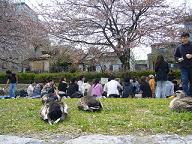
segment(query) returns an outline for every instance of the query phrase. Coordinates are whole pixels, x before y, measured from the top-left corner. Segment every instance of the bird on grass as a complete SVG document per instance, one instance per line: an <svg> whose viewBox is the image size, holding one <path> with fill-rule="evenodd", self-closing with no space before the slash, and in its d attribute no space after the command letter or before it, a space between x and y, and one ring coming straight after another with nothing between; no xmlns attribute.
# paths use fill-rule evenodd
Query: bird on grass
<svg viewBox="0 0 192 144"><path fill-rule="evenodd" d="M59 101L52 101L43 105L40 111L40 116L43 120L48 121L49 124L52 125L58 123L60 121L62 121L67 117L68 113L68 108L67 104L64 103Z"/></svg>
<svg viewBox="0 0 192 144"><path fill-rule="evenodd" d="M82 98L81 96L79 103L78 102L78 107L80 110L89 111L98 111L102 110L103 107L100 101L98 99L97 100L95 96L83 96Z"/></svg>
<svg viewBox="0 0 192 144"><path fill-rule="evenodd" d="M192 97L186 96L184 92L181 90L179 90L175 92L176 97L171 101L169 107L171 110L179 112L186 111L192 112Z"/></svg>

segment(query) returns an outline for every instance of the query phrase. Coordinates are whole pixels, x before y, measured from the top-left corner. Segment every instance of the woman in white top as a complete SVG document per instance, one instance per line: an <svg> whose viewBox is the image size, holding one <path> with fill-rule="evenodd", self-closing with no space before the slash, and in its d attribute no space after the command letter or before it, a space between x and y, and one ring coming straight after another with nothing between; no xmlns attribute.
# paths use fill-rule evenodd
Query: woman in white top
<svg viewBox="0 0 192 144"><path fill-rule="evenodd" d="M84 91L84 79L85 79L83 75L81 76L80 77L77 83L79 87L79 93L80 91L83 95Z"/></svg>
<svg viewBox="0 0 192 144"><path fill-rule="evenodd" d="M34 89L35 85L35 82L32 83L28 86L27 91L28 97L31 97L33 94Z"/></svg>

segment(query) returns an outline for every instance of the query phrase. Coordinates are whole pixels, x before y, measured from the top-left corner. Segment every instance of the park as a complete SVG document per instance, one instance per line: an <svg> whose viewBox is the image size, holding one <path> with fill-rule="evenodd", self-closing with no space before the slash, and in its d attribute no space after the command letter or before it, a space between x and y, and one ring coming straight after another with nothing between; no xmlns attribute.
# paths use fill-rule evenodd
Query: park
<svg viewBox="0 0 192 144"><path fill-rule="evenodd" d="M77 144L168 144L192 144L192 42L192 3L187 0L176 1L170 0L59 0L55 1L47 0L1 0L0 5L0 128L0 143L7 144L50 144L54 143Z"/></svg>

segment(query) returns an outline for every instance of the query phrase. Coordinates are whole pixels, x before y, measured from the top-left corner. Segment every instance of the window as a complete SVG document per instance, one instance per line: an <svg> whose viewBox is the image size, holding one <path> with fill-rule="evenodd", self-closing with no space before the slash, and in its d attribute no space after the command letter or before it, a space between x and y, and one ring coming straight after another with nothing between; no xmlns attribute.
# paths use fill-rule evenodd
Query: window
<svg viewBox="0 0 192 144"><path fill-rule="evenodd" d="M166 53L168 49L166 48L159 48L159 52L162 53Z"/></svg>

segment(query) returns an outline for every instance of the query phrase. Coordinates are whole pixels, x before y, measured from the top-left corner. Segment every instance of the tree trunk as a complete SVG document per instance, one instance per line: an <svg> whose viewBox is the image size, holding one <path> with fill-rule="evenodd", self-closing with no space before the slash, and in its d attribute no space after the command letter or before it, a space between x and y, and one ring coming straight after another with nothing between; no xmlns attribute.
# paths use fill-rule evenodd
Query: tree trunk
<svg viewBox="0 0 192 144"><path fill-rule="evenodd" d="M122 64L122 67L124 71L129 70L130 70L130 49L129 48L127 49L122 53L124 54L118 55L118 56Z"/></svg>

